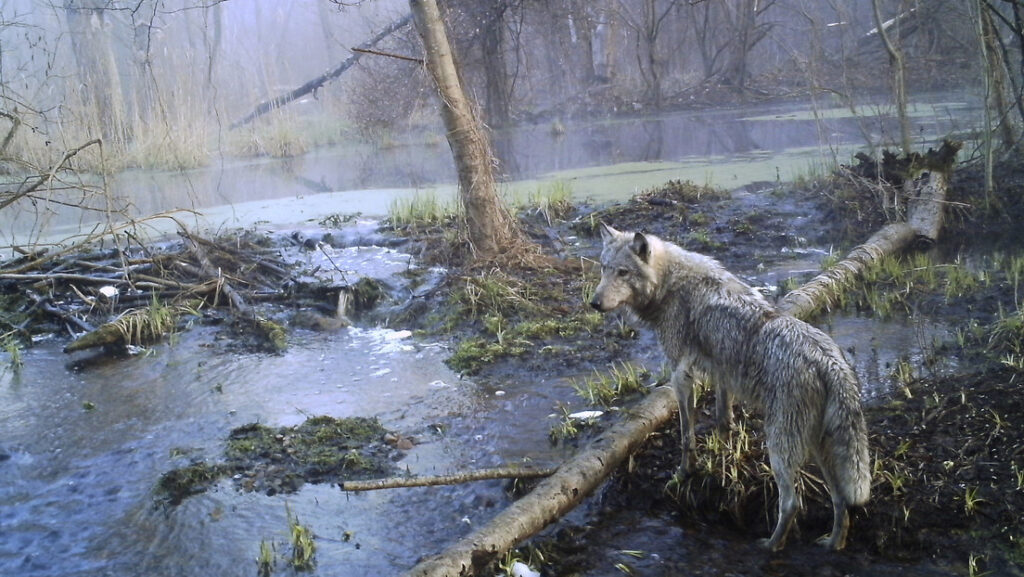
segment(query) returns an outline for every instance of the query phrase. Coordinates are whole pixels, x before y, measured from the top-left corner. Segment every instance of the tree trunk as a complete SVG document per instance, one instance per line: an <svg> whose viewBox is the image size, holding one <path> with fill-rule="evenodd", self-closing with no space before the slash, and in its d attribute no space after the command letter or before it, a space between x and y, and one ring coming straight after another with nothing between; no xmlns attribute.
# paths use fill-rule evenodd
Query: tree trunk
<svg viewBox="0 0 1024 577"><path fill-rule="evenodd" d="M123 150L129 139L129 128L127 122L122 82L111 41L110 28L111 24L106 17L106 3L100 0L65 0L64 7L80 76L79 92L89 112L95 114L96 128L100 133L106 146L113 150Z"/></svg>
<svg viewBox="0 0 1024 577"><path fill-rule="evenodd" d="M675 422L672 418L677 408L675 396L670 387L659 387L628 411L623 411L626 417L594 441L585 449L560 467L556 473L542 482L530 493L514 503L484 526L458 541L441 554L422 561L406 573L406 577L470 576L479 574L491 561L569 512L600 485L654 431ZM909 249L925 230L937 236L942 220L942 206L955 152L944 169L932 168L939 176L928 182L935 187L929 194L927 209L920 209L924 204L910 204L910 220L918 224L896 223L885 227L876 233L864 244L856 248L839 264L787 295L778 305L784 312L805 320L821 310L873 261Z"/></svg>
<svg viewBox="0 0 1024 577"><path fill-rule="evenodd" d="M152 121L152 114L154 103L156 99L155 88L150 81L152 75L151 44L152 34L158 7L156 1L146 0L137 3L137 10L131 15L131 20L133 35L133 56L134 72L133 85L130 92L134 97L134 112L137 119L144 123Z"/></svg>
<svg viewBox="0 0 1024 577"><path fill-rule="evenodd" d="M511 119L510 90L505 52L504 30L506 13L509 7L508 0L492 0L479 4L481 27L481 48L485 78L485 90L486 120L493 128L507 125Z"/></svg>
<svg viewBox="0 0 1024 577"><path fill-rule="evenodd" d="M410 0L415 26L423 41L426 56L425 63L439 91L442 115L458 176L460 197L466 221L469 240L477 258L492 259L524 242L521 234L513 219L499 200L493 169L493 158L489 140L478 119L473 105L464 92L445 27L435 0Z"/></svg>
<svg viewBox="0 0 1024 577"><path fill-rule="evenodd" d="M876 29L890 57L890 63L892 68L894 96L897 108L897 113L900 125L901 146L903 154L910 154L911 148L911 132L907 107L907 99L905 83L905 63L901 47L890 38L886 23L882 19L879 4L880 0L872 0L873 11L876 25ZM896 19L897 24L900 19Z"/></svg>

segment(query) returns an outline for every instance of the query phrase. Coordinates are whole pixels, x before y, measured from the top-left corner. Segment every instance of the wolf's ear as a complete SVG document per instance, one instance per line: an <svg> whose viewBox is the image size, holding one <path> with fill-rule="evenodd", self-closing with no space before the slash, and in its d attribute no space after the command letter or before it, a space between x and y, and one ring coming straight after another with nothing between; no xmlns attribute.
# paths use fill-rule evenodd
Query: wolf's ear
<svg viewBox="0 0 1024 577"><path fill-rule="evenodd" d="M613 239L620 232L603 222L600 222L600 229L601 235L603 242L607 243Z"/></svg>
<svg viewBox="0 0 1024 577"><path fill-rule="evenodd" d="M647 237L642 233L636 232L631 244L632 251L644 262L648 262L650 254L650 246Z"/></svg>

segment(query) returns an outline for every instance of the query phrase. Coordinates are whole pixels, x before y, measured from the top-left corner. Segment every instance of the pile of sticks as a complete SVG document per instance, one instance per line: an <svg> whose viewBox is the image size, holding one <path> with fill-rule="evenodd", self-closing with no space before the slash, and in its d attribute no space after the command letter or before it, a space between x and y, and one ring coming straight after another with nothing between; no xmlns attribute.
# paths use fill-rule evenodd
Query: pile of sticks
<svg viewBox="0 0 1024 577"><path fill-rule="evenodd" d="M261 316L250 303L256 299L281 294L282 288L292 276L279 251L243 234L212 240L181 230L178 239L151 248L130 235L115 235L113 248L92 247L75 252L15 249L20 255L0 264L0 291L5 297L0 311L0 335L27 341L34 334L56 330L70 334L75 339L64 349L67 353L91 348L149 344L174 328L173 318L187 311L198 315L201 309L225 308L234 321L252 326L270 350L282 350L285 344L283 328Z"/></svg>

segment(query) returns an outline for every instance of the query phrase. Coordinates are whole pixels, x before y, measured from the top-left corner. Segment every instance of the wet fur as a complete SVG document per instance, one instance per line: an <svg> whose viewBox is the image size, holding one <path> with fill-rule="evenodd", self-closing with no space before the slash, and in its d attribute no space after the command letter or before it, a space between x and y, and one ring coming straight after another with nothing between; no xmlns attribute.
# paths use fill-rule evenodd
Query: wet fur
<svg viewBox="0 0 1024 577"><path fill-rule="evenodd" d="M859 380L835 343L825 333L793 317L778 312L759 292L751 288L709 257L688 251L651 235L619 232L602 224L603 249L601 254L602 276L590 305L604 313L625 306L654 329L673 369L672 382L680 408L682 458L679 475L690 474L694 462L692 458L694 409L692 400L694 376L707 376L718 388L719 425L728 424L732 395L763 410L766 441L770 463L779 491L779 520L767 545L773 551L781 549L800 505L794 486L799 470L809 458L820 466L833 499L834 525L826 544L834 550L845 546L849 520L848 506L865 504L870 494L870 472L866 428L861 409Z"/></svg>

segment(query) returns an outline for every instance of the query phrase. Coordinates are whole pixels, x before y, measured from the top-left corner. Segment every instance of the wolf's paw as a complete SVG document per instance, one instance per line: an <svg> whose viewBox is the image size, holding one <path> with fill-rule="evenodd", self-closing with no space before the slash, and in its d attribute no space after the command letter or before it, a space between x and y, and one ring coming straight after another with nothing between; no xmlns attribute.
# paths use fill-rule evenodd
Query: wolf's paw
<svg viewBox="0 0 1024 577"><path fill-rule="evenodd" d="M815 541L816 545L826 548L833 551L839 551L845 547L845 542L839 542L831 535L824 535Z"/></svg>
<svg viewBox="0 0 1024 577"><path fill-rule="evenodd" d="M774 553L780 551L784 547L784 543L773 543L770 538L757 539L757 543L759 547L767 551Z"/></svg>

